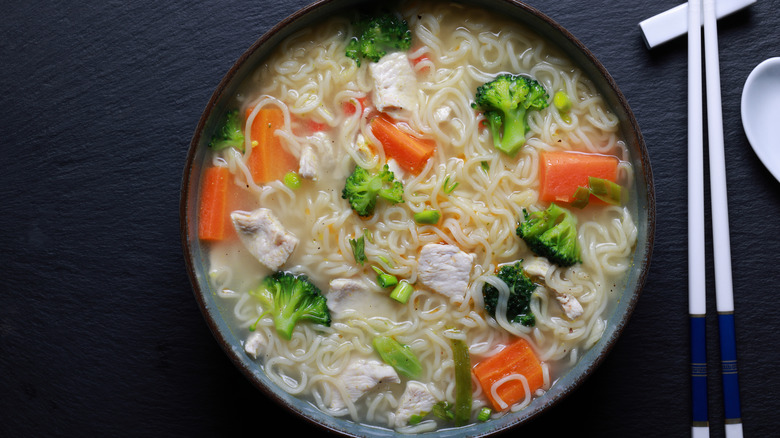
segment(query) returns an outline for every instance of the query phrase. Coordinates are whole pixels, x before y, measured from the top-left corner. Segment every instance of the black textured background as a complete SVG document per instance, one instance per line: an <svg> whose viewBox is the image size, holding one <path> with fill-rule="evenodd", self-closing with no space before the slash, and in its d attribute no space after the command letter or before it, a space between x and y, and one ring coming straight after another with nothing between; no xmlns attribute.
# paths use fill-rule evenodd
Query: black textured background
<svg viewBox="0 0 780 438"><path fill-rule="evenodd" d="M268 426L281 425L286 432L316 432L305 423L270 404L232 365L210 333L196 305L185 270L179 235L179 190L186 150L201 112L225 71L261 34L307 1L94 1L37 0L5 3L0 28L0 353L0 436L218 436L269 432ZM657 232L651 272L632 320L605 362L576 392L517 432L619 437L635 436L662 437L688 435L690 423L686 267L686 46L683 38L651 51L644 48L638 22L679 4L675 1L638 2L541 0L529 3L566 27L601 59L628 99L645 137L654 172L657 201ZM720 49L739 364L745 436L775 436L780 400L777 338L780 310L779 290L780 185L753 154L742 130L739 104L743 83L752 68L767 57L780 55L779 0L760 0L749 9L719 22ZM710 406L712 437L723 436L714 300L709 303Z"/></svg>

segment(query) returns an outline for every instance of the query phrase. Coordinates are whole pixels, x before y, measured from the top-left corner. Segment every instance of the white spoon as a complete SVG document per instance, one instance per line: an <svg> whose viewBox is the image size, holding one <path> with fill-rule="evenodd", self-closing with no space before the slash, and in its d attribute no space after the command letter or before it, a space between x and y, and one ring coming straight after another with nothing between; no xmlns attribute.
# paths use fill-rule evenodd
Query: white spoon
<svg viewBox="0 0 780 438"><path fill-rule="evenodd" d="M780 57L774 57L766 60L755 67L746 80L742 94L741 107L742 122L747 137L752 147L759 158L776 179L780 182Z"/></svg>

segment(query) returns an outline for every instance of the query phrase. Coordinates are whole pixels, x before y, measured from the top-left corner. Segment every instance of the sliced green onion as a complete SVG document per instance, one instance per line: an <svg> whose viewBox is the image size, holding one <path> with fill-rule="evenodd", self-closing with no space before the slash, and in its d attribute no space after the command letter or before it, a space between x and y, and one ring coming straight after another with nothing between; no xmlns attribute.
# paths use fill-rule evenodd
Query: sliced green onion
<svg viewBox="0 0 780 438"><path fill-rule="evenodd" d="M584 208L589 202L591 192L589 188L580 186L578 187L573 196L574 200L571 204L573 207L580 208Z"/></svg>
<svg viewBox="0 0 780 438"><path fill-rule="evenodd" d="M423 224L437 224L441 217L441 213L437 210L433 210L427 209L420 212L414 214L414 219L416 223Z"/></svg>
<svg viewBox="0 0 780 438"><path fill-rule="evenodd" d="M415 425L420 423L427 415L427 413L422 413L420 414L415 414L410 417L408 423L411 425Z"/></svg>
<svg viewBox="0 0 780 438"><path fill-rule="evenodd" d="M450 179L450 175L446 176L442 186L442 189L444 193L449 194L453 192L457 187L459 183L455 182L451 184L449 183Z"/></svg>
<svg viewBox="0 0 780 438"><path fill-rule="evenodd" d="M365 247L364 236L359 237L361 238L355 239L350 239L349 242L352 249L355 261L361 265L363 265L366 260L366 256L364 251Z"/></svg>
<svg viewBox="0 0 780 438"><path fill-rule="evenodd" d="M414 289L414 288L408 281L404 280L400 280L393 290L390 295L391 298L401 303L407 303Z"/></svg>
<svg viewBox="0 0 780 438"><path fill-rule="evenodd" d="M564 91L557 91L554 95L553 100L553 104L558 110L562 112L566 112L570 111L572 107L572 103L570 99L568 94Z"/></svg>
<svg viewBox="0 0 780 438"><path fill-rule="evenodd" d="M380 286L381 287L385 288L389 287L394 286L398 283L398 278L391 274L386 273L376 266L372 266L372 268L377 274L377 281Z"/></svg>
<svg viewBox="0 0 780 438"><path fill-rule="evenodd" d="M373 235L371 231L367 228L364 228L363 230L363 234L368 242L370 243L374 243Z"/></svg>
<svg viewBox="0 0 780 438"><path fill-rule="evenodd" d="M437 417L444 420L451 421L455 418L452 409L452 404L445 400L437 402L432 409L432 413Z"/></svg>
<svg viewBox="0 0 780 438"><path fill-rule="evenodd" d="M393 266L393 261L384 256L380 255L379 257L378 255L379 260L386 264L388 266Z"/></svg>
<svg viewBox="0 0 780 438"><path fill-rule="evenodd" d="M283 180L284 184L291 189L298 189L301 185L301 179L299 175L294 171L290 171L284 175Z"/></svg>
<svg viewBox="0 0 780 438"><path fill-rule="evenodd" d="M490 165L488 161L481 161L481 163L480 164L482 169L487 173L490 169Z"/></svg>
<svg viewBox="0 0 780 438"><path fill-rule="evenodd" d="M471 363L469 355L468 347L464 341L459 339L452 339L452 346L455 370L455 393L454 418L456 426L460 426L468 423L471 415L472 399Z"/></svg>
<svg viewBox="0 0 780 438"><path fill-rule="evenodd" d="M403 345L393 338L388 336L379 336L373 339L373 346L384 362L391 366L400 374L409 378L416 378L422 373L422 366L419 360L409 346Z"/></svg>
<svg viewBox="0 0 780 438"><path fill-rule="evenodd" d="M492 414L492 410L488 407L482 407L479 412L477 418L478 420L483 422L488 420Z"/></svg>
<svg viewBox="0 0 780 438"><path fill-rule="evenodd" d="M622 204L623 200L622 187L618 184L612 181L600 178L593 177L589 177L588 180L591 193L596 197L609 204L616 205Z"/></svg>

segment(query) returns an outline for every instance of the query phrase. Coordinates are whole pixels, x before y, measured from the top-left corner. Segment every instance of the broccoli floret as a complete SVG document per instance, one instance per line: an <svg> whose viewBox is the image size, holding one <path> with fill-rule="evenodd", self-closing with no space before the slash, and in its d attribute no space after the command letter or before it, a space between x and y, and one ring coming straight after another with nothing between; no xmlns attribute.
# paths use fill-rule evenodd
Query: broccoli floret
<svg viewBox="0 0 780 438"><path fill-rule="evenodd" d="M250 294L258 299L265 312L272 315L276 329L283 338L289 340L296 325L300 321L309 321L326 326L330 326L331 318L329 310L326 303L326 299L318 288L304 275L298 275L280 271L266 277L255 289L251 290Z"/></svg>
<svg viewBox="0 0 780 438"><path fill-rule="evenodd" d="M547 92L541 84L533 79L518 75L503 74L477 88L473 107L483 112L492 135L495 147L508 155L512 156L525 144L527 129L526 118L528 111L545 109L549 104Z"/></svg>
<svg viewBox="0 0 780 438"><path fill-rule="evenodd" d="M362 57L371 61L376 62L390 50L408 50L411 46L412 35L406 21L390 13L385 13L380 15L360 18L354 24L355 34L349 42L346 49L346 55L356 61L359 67Z"/></svg>
<svg viewBox="0 0 780 438"><path fill-rule="evenodd" d="M504 265L500 267L496 276L508 286L509 290L509 295L507 304L506 319L511 322L516 323L520 323L526 326L533 326L535 323L535 317L530 308L530 302L531 296L537 286L530 279L525 273L522 268L522 259L512 264ZM494 318L499 296L499 292L497 288L487 282L482 289L485 310Z"/></svg>
<svg viewBox="0 0 780 438"><path fill-rule="evenodd" d="M212 137L208 147L218 151L230 147L235 148L243 153L245 150L244 144L245 138L242 129L242 121L237 110L232 110L226 114L219 129Z"/></svg>
<svg viewBox="0 0 780 438"><path fill-rule="evenodd" d="M372 173L358 165L353 172L346 180L345 186L342 192L342 198L347 199L354 211L360 216L366 217L373 214L378 198L382 198L394 204L403 202L403 185L401 181L396 180L393 172L389 170L389 166L385 165L378 173Z"/></svg>
<svg viewBox="0 0 780 438"><path fill-rule="evenodd" d="M552 202L546 210L529 213L523 209L524 219L518 226L516 231L517 235L523 239L531 250L538 255L546 257L551 262L563 267L567 267L581 262L576 220L572 213Z"/></svg>

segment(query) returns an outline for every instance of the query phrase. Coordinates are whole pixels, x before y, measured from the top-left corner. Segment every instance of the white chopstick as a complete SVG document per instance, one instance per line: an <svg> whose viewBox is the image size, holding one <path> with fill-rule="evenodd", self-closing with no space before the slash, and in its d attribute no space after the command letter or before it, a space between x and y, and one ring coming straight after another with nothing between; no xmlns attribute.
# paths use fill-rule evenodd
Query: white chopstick
<svg viewBox="0 0 780 438"><path fill-rule="evenodd" d="M692 438L704 438L709 437L708 408L706 336L706 301L704 193L703 150L703 87L702 83L701 48L701 0L689 0L688 5L688 151L688 289L689 296L691 388L692 418Z"/></svg>
<svg viewBox="0 0 780 438"><path fill-rule="evenodd" d="M742 428L737 367L733 292L725 162L718 46L717 22L715 10L715 0L704 0L702 9L704 26L704 43L708 134L713 248L716 296L719 330L726 436L730 438L742 437Z"/></svg>

